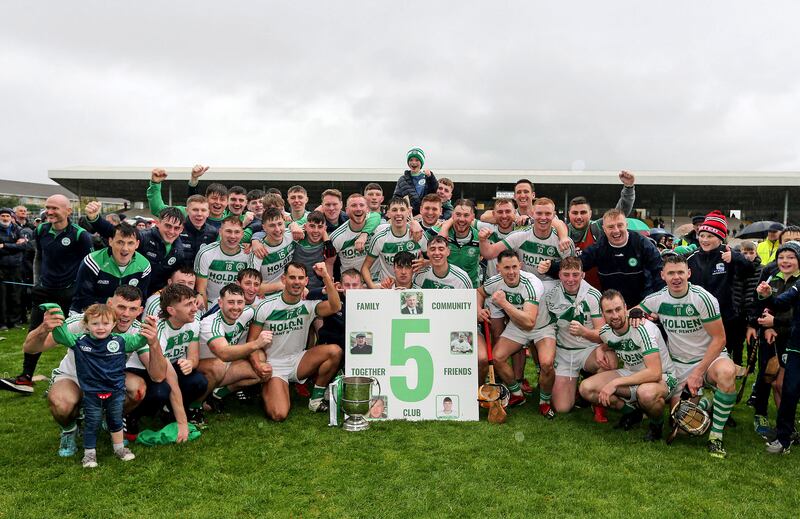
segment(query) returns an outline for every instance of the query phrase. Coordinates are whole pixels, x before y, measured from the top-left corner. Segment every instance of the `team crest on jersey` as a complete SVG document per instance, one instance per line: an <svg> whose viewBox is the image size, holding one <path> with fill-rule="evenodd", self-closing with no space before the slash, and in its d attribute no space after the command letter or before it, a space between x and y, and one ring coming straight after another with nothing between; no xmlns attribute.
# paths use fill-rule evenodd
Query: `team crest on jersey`
<svg viewBox="0 0 800 519"><path fill-rule="evenodd" d="M71 241L69 237L64 237L61 241L62 246L66 247L70 245L71 243Z"/></svg>
<svg viewBox="0 0 800 519"><path fill-rule="evenodd" d="M634 267L638 266L638 262L637 258L630 258L628 261L629 266Z"/></svg>
<svg viewBox="0 0 800 519"><path fill-rule="evenodd" d="M111 353L116 353L120 350L120 346L119 342L115 340L112 340L108 342L107 346L107 350Z"/></svg>
<svg viewBox="0 0 800 519"><path fill-rule="evenodd" d="M137 286L139 282L139 280L134 278L134 279L129 280L129 285L132 286Z"/></svg>
<svg viewBox="0 0 800 519"><path fill-rule="evenodd" d="M174 257L169 258L167 262L170 266L176 263L176 257L172 256Z"/></svg>
<svg viewBox="0 0 800 519"><path fill-rule="evenodd" d="M475 256L478 252L476 249L472 248L471 248L467 250L467 254L470 256Z"/></svg>
<svg viewBox="0 0 800 519"><path fill-rule="evenodd" d="M556 256L556 251L555 247L551 247L553 246L549 247L546 250L547 255L554 256Z"/></svg>
<svg viewBox="0 0 800 519"><path fill-rule="evenodd" d="M711 274L724 274L725 272L725 264L721 262L715 265L715 268L713 273Z"/></svg>
<svg viewBox="0 0 800 519"><path fill-rule="evenodd" d="M691 316L694 315L695 311L694 307L690 305L687 305L685 308L685 312L687 316Z"/></svg>

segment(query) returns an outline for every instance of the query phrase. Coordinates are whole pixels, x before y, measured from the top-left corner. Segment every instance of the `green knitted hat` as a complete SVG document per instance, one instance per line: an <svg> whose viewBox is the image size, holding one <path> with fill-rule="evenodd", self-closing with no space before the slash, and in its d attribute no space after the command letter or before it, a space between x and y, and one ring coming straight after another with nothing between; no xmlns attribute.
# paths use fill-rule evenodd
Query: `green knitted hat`
<svg viewBox="0 0 800 519"><path fill-rule="evenodd" d="M420 168L424 167L425 159L425 154L423 150L419 148L413 148L407 152L407 163L412 158L416 158L421 162Z"/></svg>

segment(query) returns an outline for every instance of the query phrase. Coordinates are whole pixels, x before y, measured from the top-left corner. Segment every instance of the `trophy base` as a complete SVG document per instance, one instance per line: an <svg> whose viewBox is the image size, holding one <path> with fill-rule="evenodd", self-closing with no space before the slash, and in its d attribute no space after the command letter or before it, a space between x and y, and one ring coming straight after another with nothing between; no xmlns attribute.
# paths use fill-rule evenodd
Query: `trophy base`
<svg viewBox="0 0 800 519"><path fill-rule="evenodd" d="M364 417L360 415L348 415L347 419L343 422L343 429L347 431L354 432L363 431L368 429L370 425L368 421Z"/></svg>

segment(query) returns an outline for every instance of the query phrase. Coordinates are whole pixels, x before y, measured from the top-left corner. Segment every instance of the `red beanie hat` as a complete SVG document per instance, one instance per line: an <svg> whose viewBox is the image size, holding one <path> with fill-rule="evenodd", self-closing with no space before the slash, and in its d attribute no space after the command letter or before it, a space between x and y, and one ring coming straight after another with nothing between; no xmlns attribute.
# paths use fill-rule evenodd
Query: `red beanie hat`
<svg viewBox="0 0 800 519"><path fill-rule="evenodd" d="M727 236L727 224L726 217L719 210L715 210L706 215L704 222L698 227L698 232L707 232L717 236L721 240L725 240Z"/></svg>

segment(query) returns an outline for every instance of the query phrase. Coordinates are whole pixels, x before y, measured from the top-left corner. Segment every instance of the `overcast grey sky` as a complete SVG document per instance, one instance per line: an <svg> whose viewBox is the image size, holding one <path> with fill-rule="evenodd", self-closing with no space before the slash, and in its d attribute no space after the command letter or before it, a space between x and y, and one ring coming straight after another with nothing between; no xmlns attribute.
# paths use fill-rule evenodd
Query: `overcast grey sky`
<svg viewBox="0 0 800 519"><path fill-rule="evenodd" d="M424 148L431 168L800 170L800 60L795 59L800 43L800 6L795 2L683 2L601 1L573 2L507 1L295 2L141 1L133 2L4 1L0 10L0 107L0 178L45 181L48 168L79 165L186 166L197 162L223 166L296 167L404 167L405 150L415 145Z"/></svg>

